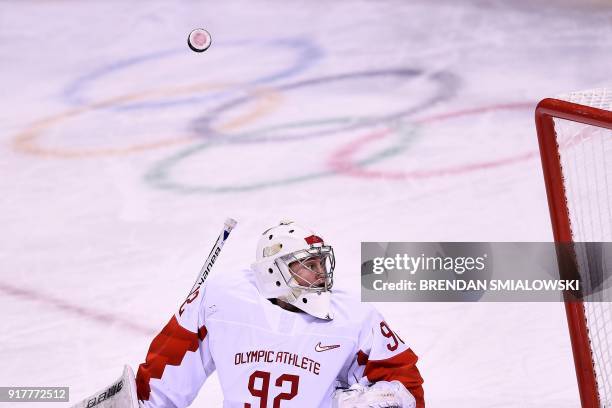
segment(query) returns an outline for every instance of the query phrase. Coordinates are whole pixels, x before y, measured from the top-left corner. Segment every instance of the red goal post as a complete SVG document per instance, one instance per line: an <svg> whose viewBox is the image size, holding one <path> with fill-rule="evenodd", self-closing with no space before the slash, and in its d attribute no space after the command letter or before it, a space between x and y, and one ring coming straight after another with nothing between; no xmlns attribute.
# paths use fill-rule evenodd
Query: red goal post
<svg viewBox="0 0 612 408"><path fill-rule="evenodd" d="M612 147L612 87L572 93L556 99L546 98L538 104L535 111L535 119L550 214L555 242L562 243L598 241L612 241L611 216L612 198L607 192L607 181L605 189L597 184L607 179L606 163L607 143ZM612 305L606 304L590 306L588 301L583 301L566 292L564 299L582 408L599 408L611 406L612 361L596 361L609 358L612 336L607 334L608 326L604 327L605 334L594 339L595 332L603 326L600 309ZM594 208L598 215L590 215L590 224L581 219ZM607 224L593 229L593 218ZM612 157L610 157L610 188L612 192ZM602 157L604 164L598 163L596 159ZM595 191L589 199L589 189ZM598 308L595 312L589 311L591 307ZM582 162L574 167L573 162ZM602 204L593 204L600 199Z"/></svg>

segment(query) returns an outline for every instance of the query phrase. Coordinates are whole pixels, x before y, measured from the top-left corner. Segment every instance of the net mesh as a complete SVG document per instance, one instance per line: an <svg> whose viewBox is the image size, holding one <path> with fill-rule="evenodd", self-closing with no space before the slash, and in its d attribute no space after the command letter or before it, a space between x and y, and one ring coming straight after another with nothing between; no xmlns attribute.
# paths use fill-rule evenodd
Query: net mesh
<svg viewBox="0 0 612 408"><path fill-rule="evenodd" d="M575 242L612 242L612 180L612 131L607 129L555 118L555 131L558 144L573 240ZM608 266L612 264L597 246L578 246L576 248L576 257L586 294L584 305L601 406L608 408L612 408L612 303L603 301L612 299L612 288L606 277L610 270ZM556 97L570 102L606 110L612 111L612 86L586 91L574 92Z"/></svg>

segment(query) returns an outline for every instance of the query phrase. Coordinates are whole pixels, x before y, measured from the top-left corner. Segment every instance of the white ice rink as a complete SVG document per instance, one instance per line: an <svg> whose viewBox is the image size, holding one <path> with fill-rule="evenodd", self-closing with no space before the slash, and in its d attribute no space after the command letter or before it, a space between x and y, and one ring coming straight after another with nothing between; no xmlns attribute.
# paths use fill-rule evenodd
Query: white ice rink
<svg viewBox="0 0 612 408"><path fill-rule="evenodd" d="M612 79L612 2L481 1L191 2L54 1L0 1L0 192L0 386L69 386L73 403L118 378L125 362L135 368L144 359L150 342L185 297L226 215L239 221L212 273L243 267L252 261L259 232L288 217L312 227L334 245L337 258L336 284L359 294L360 241L552 241L532 113L537 100L569 90L595 87ZM563 304L523 303L389 303L376 305L419 356L428 408L513 407L578 407L578 395ZM213 46L203 54L192 53L186 43L188 33L199 26L211 31ZM220 407L223 400L216 377L203 387L194 407Z"/></svg>

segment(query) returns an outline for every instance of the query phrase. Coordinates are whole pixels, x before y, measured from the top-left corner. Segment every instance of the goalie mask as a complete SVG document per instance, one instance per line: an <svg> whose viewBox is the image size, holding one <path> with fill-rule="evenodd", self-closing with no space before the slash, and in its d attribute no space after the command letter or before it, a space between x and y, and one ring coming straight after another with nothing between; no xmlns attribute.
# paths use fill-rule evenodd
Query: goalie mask
<svg viewBox="0 0 612 408"><path fill-rule="evenodd" d="M256 262L252 264L259 292L268 299L277 298L311 315L322 319L331 320L330 300L335 262L332 246L325 245L323 240L312 232L290 221L283 221L277 226L271 228L264 232L257 245Z"/></svg>

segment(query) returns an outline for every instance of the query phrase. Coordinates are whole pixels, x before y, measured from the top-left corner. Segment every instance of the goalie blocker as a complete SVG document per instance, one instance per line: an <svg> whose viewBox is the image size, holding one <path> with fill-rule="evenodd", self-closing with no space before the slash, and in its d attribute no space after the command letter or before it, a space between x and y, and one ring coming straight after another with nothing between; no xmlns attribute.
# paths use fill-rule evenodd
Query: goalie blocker
<svg viewBox="0 0 612 408"><path fill-rule="evenodd" d="M93 395L74 405L70 408L138 408L136 389L134 374L130 366L125 365L122 376L116 382Z"/></svg>

